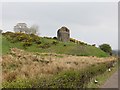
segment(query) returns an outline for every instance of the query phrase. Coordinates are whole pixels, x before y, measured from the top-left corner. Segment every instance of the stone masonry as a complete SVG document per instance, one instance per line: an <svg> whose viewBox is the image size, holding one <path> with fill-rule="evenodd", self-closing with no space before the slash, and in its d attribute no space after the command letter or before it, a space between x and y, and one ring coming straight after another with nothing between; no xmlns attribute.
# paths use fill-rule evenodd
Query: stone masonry
<svg viewBox="0 0 120 90"><path fill-rule="evenodd" d="M59 41L68 42L70 39L70 30L66 27L61 27L57 32L57 37Z"/></svg>

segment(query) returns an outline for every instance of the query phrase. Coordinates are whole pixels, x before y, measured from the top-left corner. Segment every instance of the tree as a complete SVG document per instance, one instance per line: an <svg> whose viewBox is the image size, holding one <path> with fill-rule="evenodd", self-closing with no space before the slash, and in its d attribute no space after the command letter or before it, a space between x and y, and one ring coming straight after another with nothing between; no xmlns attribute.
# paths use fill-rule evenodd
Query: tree
<svg viewBox="0 0 120 90"><path fill-rule="evenodd" d="M112 49L110 45L108 44L103 44L99 46L100 49L109 54L112 55Z"/></svg>
<svg viewBox="0 0 120 90"><path fill-rule="evenodd" d="M38 34L38 29L40 28L36 25L32 25L29 30L30 30L30 34Z"/></svg>

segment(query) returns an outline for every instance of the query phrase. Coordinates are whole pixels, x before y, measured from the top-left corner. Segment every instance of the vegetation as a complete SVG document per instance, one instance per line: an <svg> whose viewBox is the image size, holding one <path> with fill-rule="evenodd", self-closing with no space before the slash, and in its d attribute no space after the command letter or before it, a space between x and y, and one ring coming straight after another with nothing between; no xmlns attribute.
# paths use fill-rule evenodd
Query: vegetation
<svg viewBox="0 0 120 90"><path fill-rule="evenodd" d="M82 42L78 40L71 38L70 37L70 42L72 42L76 44L83 45L87 45L87 43Z"/></svg>
<svg viewBox="0 0 120 90"><path fill-rule="evenodd" d="M109 79L112 74L113 76L113 72L114 73L118 70L118 66L116 62L116 65L113 67L111 67L111 71L110 72L107 70L103 73L94 77L94 78L90 80L90 82L85 86L88 88L101 88L102 84L103 86L105 82ZM95 83L95 80L98 80L98 83Z"/></svg>
<svg viewBox="0 0 120 90"><path fill-rule="evenodd" d="M113 67L113 64L117 62L115 57L106 57L109 56L109 55L100 49L83 42L73 39L70 40L70 42L62 42L58 41L56 37L53 38L49 37L40 37L34 34L17 33L8 32L4 33L3 33L1 38L0 39L1 41L2 39L2 54L3 52L2 59L3 59L2 64L2 76L3 74L2 81L2 87L5 88L83 88L87 87L87 85L92 79L98 75L103 74L109 68Z"/></svg>
<svg viewBox="0 0 120 90"><path fill-rule="evenodd" d="M38 31L39 27L37 25L33 25L31 26L29 31L31 31L28 33L34 34L38 34Z"/></svg>
<svg viewBox="0 0 120 90"><path fill-rule="evenodd" d="M39 53L27 52L23 50L15 48L13 48L10 50L10 54L6 55L3 55L2 69L3 73L4 79L9 81L9 80L13 81L15 79L19 77L22 78L31 78L35 76L36 77L42 75L40 74L48 75L52 74L56 74L62 71L71 70L77 70L82 69L87 66L99 63L106 62L114 61L116 59L112 57L103 58L91 57L83 57L67 55L56 54L46 53Z"/></svg>
<svg viewBox="0 0 120 90"><path fill-rule="evenodd" d="M2 53L5 54L9 53L10 49L9 51L10 48L15 48L15 47L17 48L24 49L31 52L39 52L44 53L42 52L49 53L66 54L70 55L85 56L94 56L103 57L110 56L103 51L98 48L94 47L90 45L88 45L82 42L79 43L81 44L76 44L73 42L61 42L56 39L55 39L48 37L40 37L36 35L32 34L17 33L7 32L5 33L3 33L2 42L3 49L2 47Z"/></svg>
<svg viewBox="0 0 120 90"><path fill-rule="evenodd" d="M103 44L99 46L100 48L100 49L109 54L112 55L112 50L110 45L108 44Z"/></svg>
<svg viewBox="0 0 120 90"><path fill-rule="evenodd" d="M95 62L93 61L98 61L91 58L92 60L91 59L92 64L88 63L89 64L85 65L89 60L85 60L85 62L84 63L80 63L82 59L82 58L79 60L75 60L71 59L74 61L69 60L66 59L66 61L61 59L62 60L56 61L56 63L58 62L59 64L57 65L55 66L55 61L50 63L50 62L46 64L43 63L45 62L39 62L40 58L37 59L35 58L30 60L33 62L26 63L27 61L20 64L20 62L19 60L14 64L11 62L3 62L3 72L4 80L3 84L2 82L3 88L85 88L88 82L93 78L98 75L103 73L110 67L112 67L111 63L112 64L115 62L114 59L108 60L109 61L101 60L101 63ZM38 69L38 64L42 69L42 65L39 64L44 64L44 67L43 65L44 70L42 70L42 73L40 72L41 70ZM84 65L84 70L81 66L81 69L77 68L81 65L79 64L83 65L82 64ZM65 68L69 65L73 66L72 67L65 70ZM25 54L24 52L20 51L18 51L24 54ZM79 63L77 64L73 63L75 62ZM25 65L27 66L25 70ZM62 65L63 65L63 67L59 66ZM19 65L21 65L20 67L19 69ZM27 68L28 66L29 68L28 70ZM40 76L43 74L44 76ZM51 66L48 65L52 64L51 65ZM53 67L53 68L51 67L52 65ZM28 60L30 59L25 59ZM20 71L15 71L18 70ZM31 70L33 71L28 71ZM37 74L40 73L42 74ZM45 61L44 59L43 61ZM67 62L69 61L69 63ZM24 66L22 66L23 64ZM9 71L8 69L9 67ZM50 70L51 68L51 72ZM37 63L34 63L35 62ZM73 65L74 64L76 65ZM34 65L36 66L33 66ZM57 69L56 67L57 66ZM45 68L46 67L48 68ZM44 74L43 73L44 71Z"/></svg>

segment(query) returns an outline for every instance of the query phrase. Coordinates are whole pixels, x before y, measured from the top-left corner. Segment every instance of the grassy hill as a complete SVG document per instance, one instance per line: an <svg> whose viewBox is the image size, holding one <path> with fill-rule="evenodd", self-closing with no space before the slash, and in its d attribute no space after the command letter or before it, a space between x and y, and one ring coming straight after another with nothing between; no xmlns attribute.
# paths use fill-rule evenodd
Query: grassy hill
<svg viewBox="0 0 120 90"><path fill-rule="evenodd" d="M61 42L56 39L45 37L39 37L35 35L32 34L30 35L22 33L17 33L5 32L7 33L3 33L2 38L1 37L0 39L2 39L2 54L6 54L10 52L10 48L16 48L23 49L27 51L33 52L50 53L65 54L81 56L92 56L105 57L109 55L107 54L98 48L97 48L94 46L89 45L82 42L78 43L80 44L76 44L73 42Z"/></svg>
<svg viewBox="0 0 120 90"><path fill-rule="evenodd" d="M107 70L113 67L113 63L115 65L116 61L116 57L108 57L106 56L110 56L98 48L94 46L89 45L83 42L75 40L76 39L70 39L70 42L63 42L59 41L55 38L45 37L40 37L33 34L15 33L9 32L5 32L7 33L3 33L1 38L0 39L2 47L0 46L1 47L3 56L2 57L2 88L85 88L88 83L91 83L90 80L94 80L94 77L95 79L97 75L100 75L106 72L109 73ZM100 85L99 82L98 85ZM91 57L94 56L96 57Z"/></svg>

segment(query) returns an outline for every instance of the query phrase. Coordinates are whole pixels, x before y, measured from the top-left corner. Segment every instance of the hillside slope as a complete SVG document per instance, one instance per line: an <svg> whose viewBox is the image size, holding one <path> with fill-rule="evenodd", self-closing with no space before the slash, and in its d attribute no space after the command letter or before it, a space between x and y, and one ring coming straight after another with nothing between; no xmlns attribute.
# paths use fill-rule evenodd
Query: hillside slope
<svg viewBox="0 0 120 90"><path fill-rule="evenodd" d="M79 44L76 44L72 42L61 42L56 40L56 39L45 37L40 37L33 35L28 35L21 33L22 34L18 33L20 34L16 33L14 33L8 32L10 33L6 33L2 35L2 53L5 54L9 53L10 52L10 48L17 48L26 50L32 52L39 52L44 53L42 52L49 53L66 54L72 55L83 56L92 56L105 57L109 55L107 54L98 48L97 48L94 46L88 45L83 43Z"/></svg>
<svg viewBox="0 0 120 90"><path fill-rule="evenodd" d="M3 60L1 66L2 64L2 87L5 88L83 88L89 82L90 78L91 80L98 75L102 74L107 71L108 71L108 68L112 67L116 62L117 61L115 57L109 57L103 58L88 56L77 56L58 54L41 53L31 52L27 52L27 51L15 48L11 48L10 53L11 54L3 55L2 58Z"/></svg>

